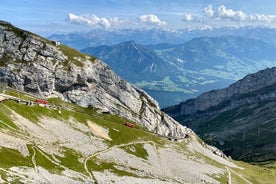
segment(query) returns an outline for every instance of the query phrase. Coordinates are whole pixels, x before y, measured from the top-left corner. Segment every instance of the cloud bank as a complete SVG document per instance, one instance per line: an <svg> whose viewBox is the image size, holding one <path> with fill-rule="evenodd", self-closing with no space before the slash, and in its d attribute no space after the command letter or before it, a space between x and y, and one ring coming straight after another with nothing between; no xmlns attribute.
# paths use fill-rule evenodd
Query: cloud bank
<svg viewBox="0 0 276 184"><path fill-rule="evenodd" d="M276 15L254 14L249 14L240 10L235 10L225 7L227 6L222 5L215 8L214 9L212 5L207 5L203 10L203 14L201 15L183 14L182 16L182 20L190 24L198 24L211 26L215 27L230 26L257 26L262 25L262 26L266 25L270 26L272 25L276 26Z"/></svg>
<svg viewBox="0 0 276 184"><path fill-rule="evenodd" d="M148 15L143 15L139 17L139 19L142 23L151 24L149 25L164 26L168 24L164 21L161 21L156 15L152 14L146 14Z"/></svg>
<svg viewBox="0 0 276 184"><path fill-rule="evenodd" d="M84 25L92 26L98 28L111 28L111 26L119 23L120 22L119 18L116 17L108 19L109 18L101 17L101 18L95 15L88 15L90 14L82 15L76 15L72 13L69 13L68 16L68 20L70 23Z"/></svg>
<svg viewBox="0 0 276 184"><path fill-rule="evenodd" d="M94 14L85 14L77 15L73 13L69 13L66 20L71 24L80 25L85 25L89 28L101 28L105 29L120 28L145 28L162 27L166 28L168 25L178 27L188 28L195 29L204 27L209 29L214 28L223 27L227 26L228 27L258 26L263 26L276 27L276 15L256 14L250 14L240 10L236 10L229 8L224 5L221 5L217 7L213 7L213 5L209 4L203 9L201 14L194 14L188 13L184 14L180 13L174 15L179 16L177 21L174 17L175 22L167 22L161 19L155 14L143 14L139 16L131 18L123 18L113 17L109 18L105 17L100 17ZM186 25L181 24L181 19ZM171 17L170 20L174 20ZM178 21L178 24L174 23Z"/></svg>
<svg viewBox="0 0 276 184"><path fill-rule="evenodd" d="M215 11L211 5L206 6L203 11L205 15L209 17L210 18L218 20L227 20L243 22L254 22L267 23L276 22L276 15L272 15L256 14L247 14L244 12L239 10L237 11L230 9L227 8L223 5L219 6Z"/></svg>
<svg viewBox="0 0 276 184"><path fill-rule="evenodd" d="M68 22L74 24L82 25L86 25L95 28L103 28L107 29L112 28L118 26L122 26L123 27L127 25L128 26L158 26L156 27L162 26L166 26L167 24L166 22L159 19L156 15L152 14L141 15L140 17L132 20L122 19L121 19L117 17L109 18L103 17L99 17L93 14L75 15L77 14L69 13L67 19Z"/></svg>

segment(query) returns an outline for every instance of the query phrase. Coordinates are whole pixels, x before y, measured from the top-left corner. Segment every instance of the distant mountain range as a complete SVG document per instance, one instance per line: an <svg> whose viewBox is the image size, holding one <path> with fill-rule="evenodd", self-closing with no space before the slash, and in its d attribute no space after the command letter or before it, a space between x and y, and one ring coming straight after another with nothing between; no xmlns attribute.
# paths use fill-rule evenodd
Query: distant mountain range
<svg viewBox="0 0 276 184"><path fill-rule="evenodd" d="M173 105L192 97L196 96L203 92L224 87L225 87L241 78L247 74L256 72L267 67L272 67L276 65L276 47L260 40L237 36L222 36L218 37L203 37L195 38L182 44L160 44L142 45L132 41L125 42L110 46L106 46L90 47L82 50L82 52L96 56L104 61L120 76L146 91L158 101L162 107Z"/></svg>
<svg viewBox="0 0 276 184"><path fill-rule="evenodd" d="M193 129L202 139L208 143L216 146L235 159L240 159L253 162L272 160L276 160L276 141L275 143L276 132L276 66L253 74L251 74L226 88L219 90L214 90L203 94L196 98L185 101L176 106L165 109L164 110L184 125L186 125Z"/></svg>
<svg viewBox="0 0 276 184"><path fill-rule="evenodd" d="M276 29L272 28L262 27L246 27L240 28L226 27L221 28L211 29L187 30L189 29L177 30L172 30L150 29L120 29L112 30L96 29L89 32L79 32L67 34L55 34L48 37L49 39L54 40L58 40L67 45L80 50L89 47L93 46L93 47L101 45L112 45L131 40L143 45L164 43L179 44L183 43L197 37L215 37L227 35L232 35L251 38L264 41L271 44L276 45Z"/></svg>

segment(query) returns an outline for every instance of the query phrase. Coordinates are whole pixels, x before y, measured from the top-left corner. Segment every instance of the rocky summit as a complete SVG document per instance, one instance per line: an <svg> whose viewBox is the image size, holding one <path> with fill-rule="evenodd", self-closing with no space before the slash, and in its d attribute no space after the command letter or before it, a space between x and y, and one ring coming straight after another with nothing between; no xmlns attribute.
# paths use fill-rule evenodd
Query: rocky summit
<svg viewBox="0 0 276 184"><path fill-rule="evenodd" d="M275 122L276 116L275 112L276 88L276 66L248 75L242 79L226 88L219 90L215 90L205 93L194 99L188 100L178 105L164 110L180 122L185 125L190 127L206 141L218 147L236 159L242 159L248 161L259 161L272 160L276 158L275 151Z"/></svg>

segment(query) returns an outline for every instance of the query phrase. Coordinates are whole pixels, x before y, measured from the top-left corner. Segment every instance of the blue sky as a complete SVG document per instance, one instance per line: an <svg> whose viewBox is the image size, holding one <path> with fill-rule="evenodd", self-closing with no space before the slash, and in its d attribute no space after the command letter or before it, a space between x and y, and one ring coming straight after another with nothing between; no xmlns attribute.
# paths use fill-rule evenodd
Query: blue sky
<svg viewBox="0 0 276 184"><path fill-rule="evenodd" d="M276 27L276 0L1 0L0 11L0 19L8 21L17 26L45 36L54 33L58 33L78 31L87 31L93 29L107 29L130 28L150 28L173 29L189 29L210 28L226 26L232 26L236 27L243 26L271 26Z"/></svg>

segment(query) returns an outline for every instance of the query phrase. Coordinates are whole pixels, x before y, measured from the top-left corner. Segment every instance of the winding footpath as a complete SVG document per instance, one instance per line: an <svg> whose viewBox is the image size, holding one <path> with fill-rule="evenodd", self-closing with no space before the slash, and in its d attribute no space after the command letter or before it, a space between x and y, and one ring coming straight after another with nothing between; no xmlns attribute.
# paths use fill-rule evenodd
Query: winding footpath
<svg viewBox="0 0 276 184"><path fill-rule="evenodd" d="M35 172L38 172L38 170L35 158L36 156L36 151L34 147L32 146L33 153L32 157L31 161L32 159L32 163L34 167Z"/></svg>
<svg viewBox="0 0 276 184"><path fill-rule="evenodd" d="M91 180L95 181L95 183L98 183L94 175L93 174L93 170L92 172L90 167L90 172L87 165L88 160L92 159L92 158L104 153L111 151L116 148L121 148L121 147L133 145L138 144L145 144L149 143L154 145L154 147L156 147L156 143L152 141L138 141L136 142L127 143L125 144L115 145L106 149L99 151L85 158L84 163L84 168L87 173L89 176Z"/></svg>
<svg viewBox="0 0 276 184"><path fill-rule="evenodd" d="M232 181L230 169L227 167L225 167L228 173L228 184L232 184Z"/></svg>
<svg viewBox="0 0 276 184"><path fill-rule="evenodd" d="M238 173L232 169L226 166L227 167L225 167L228 173L228 184L232 184L232 181L231 172L238 176L239 177L247 183L250 184L254 184L252 183L241 175L241 174Z"/></svg>

